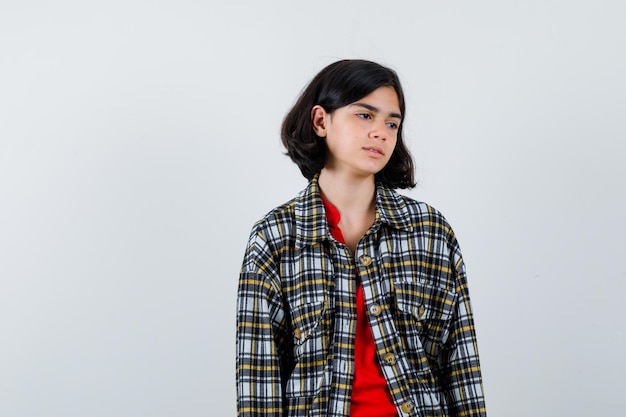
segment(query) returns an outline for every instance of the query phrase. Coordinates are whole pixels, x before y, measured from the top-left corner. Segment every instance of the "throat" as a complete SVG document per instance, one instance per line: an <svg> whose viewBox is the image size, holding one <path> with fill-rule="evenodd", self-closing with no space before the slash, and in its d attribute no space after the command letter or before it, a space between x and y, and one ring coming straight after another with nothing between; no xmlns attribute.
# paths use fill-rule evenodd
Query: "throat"
<svg viewBox="0 0 626 417"><path fill-rule="evenodd" d="M322 198L331 230L336 230L332 234L337 238L334 233L338 231L340 237L339 241L345 243L354 255L358 243L374 222L375 218L375 205L368 206L366 210L354 210L354 207L342 210L331 203L322 195Z"/></svg>
<svg viewBox="0 0 626 417"><path fill-rule="evenodd" d="M339 227L343 234L346 244L353 255L356 251L356 248L359 242L372 225L374 223L375 215L374 210L363 215L347 219L343 216L339 223Z"/></svg>
<svg viewBox="0 0 626 417"><path fill-rule="evenodd" d="M341 229L346 245L354 253L358 243L374 222L376 201L375 196L376 190L374 176L357 180L347 178L324 168L320 174L318 183L323 200L332 206L332 210L338 213L337 226Z"/></svg>

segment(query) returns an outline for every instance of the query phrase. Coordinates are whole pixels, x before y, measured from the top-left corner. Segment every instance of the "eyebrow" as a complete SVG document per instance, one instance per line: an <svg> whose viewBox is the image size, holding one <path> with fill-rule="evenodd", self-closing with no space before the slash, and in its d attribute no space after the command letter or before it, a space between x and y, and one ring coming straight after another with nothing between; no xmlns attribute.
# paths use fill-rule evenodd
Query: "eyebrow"
<svg viewBox="0 0 626 417"><path fill-rule="evenodd" d="M351 105L358 106L359 106L369 110L375 113L380 113L380 109L374 106L364 103L356 102L358 103L354 103ZM389 114L389 117L397 118L401 120L402 118L401 114L393 112Z"/></svg>

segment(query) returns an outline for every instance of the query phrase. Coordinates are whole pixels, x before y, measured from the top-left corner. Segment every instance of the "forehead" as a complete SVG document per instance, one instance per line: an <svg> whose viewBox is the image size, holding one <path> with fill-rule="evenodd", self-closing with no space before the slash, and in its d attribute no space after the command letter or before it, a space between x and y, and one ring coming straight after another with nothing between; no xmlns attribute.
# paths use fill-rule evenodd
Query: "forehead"
<svg viewBox="0 0 626 417"><path fill-rule="evenodd" d="M390 86L383 86L376 89L367 95L351 104L351 106L366 105L375 107L373 110L379 111L385 113L393 113L397 115L401 114L400 104L398 95L395 89Z"/></svg>

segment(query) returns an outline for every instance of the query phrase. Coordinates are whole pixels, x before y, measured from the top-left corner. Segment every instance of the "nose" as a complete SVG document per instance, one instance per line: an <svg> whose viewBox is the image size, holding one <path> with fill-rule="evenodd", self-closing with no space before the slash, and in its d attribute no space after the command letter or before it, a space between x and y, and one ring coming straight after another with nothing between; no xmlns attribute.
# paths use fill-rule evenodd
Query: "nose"
<svg viewBox="0 0 626 417"><path fill-rule="evenodd" d="M370 137L374 139L378 139L384 141L387 139L386 130L387 127L384 121L379 121L381 122L374 123L370 132Z"/></svg>

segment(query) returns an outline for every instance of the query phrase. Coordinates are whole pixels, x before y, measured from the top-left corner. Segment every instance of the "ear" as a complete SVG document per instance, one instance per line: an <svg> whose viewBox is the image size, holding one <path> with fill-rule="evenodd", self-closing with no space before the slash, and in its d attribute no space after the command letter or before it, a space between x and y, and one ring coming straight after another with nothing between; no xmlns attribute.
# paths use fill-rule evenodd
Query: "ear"
<svg viewBox="0 0 626 417"><path fill-rule="evenodd" d="M311 119L313 128L317 136L324 138L327 136L326 127L326 117L328 114L324 108L319 105L315 105L311 110Z"/></svg>

